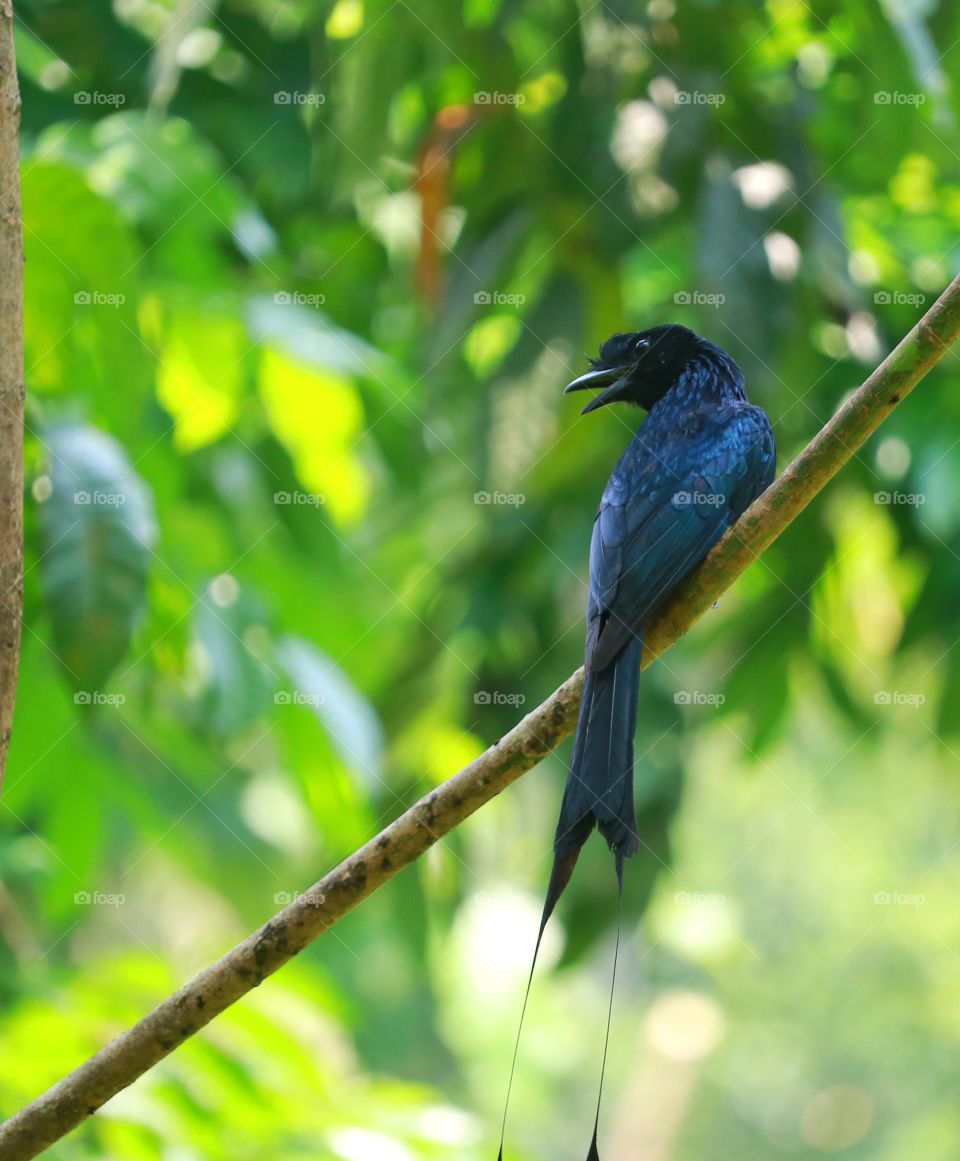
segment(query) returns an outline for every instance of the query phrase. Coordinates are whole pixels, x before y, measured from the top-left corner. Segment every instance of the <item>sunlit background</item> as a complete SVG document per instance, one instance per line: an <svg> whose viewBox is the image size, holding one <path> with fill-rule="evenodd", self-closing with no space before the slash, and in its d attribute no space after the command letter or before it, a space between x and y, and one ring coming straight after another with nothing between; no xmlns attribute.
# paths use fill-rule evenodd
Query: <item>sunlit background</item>
<svg viewBox="0 0 960 1161"><path fill-rule="evenodd" d="M10 1113L123 1029L504 732L580 663L589 529L603 484L639 416L610 409L582 419L560 390L610 332L671 320L691 325L733 353L774 423L783 467L960 270L960 107L949 80L960 63L960 8L933 0L749 3L468 0L464 3L20 0L28 413L27 608L14 744L0 812L0 1112ZM628 866L623 940L601 1136L603 1161L758 1161L763 1158L954 1161L960 1126L960 601L960 399L950 354L804 515L642 683L636 772L643 850ZM492 1161L568 750L564 747L48 1154L61 1160ZM594 839L546 940L522 1041L508 1137L510 1161L581 1161L592 1128L616 916L612 859Z"/></svg>

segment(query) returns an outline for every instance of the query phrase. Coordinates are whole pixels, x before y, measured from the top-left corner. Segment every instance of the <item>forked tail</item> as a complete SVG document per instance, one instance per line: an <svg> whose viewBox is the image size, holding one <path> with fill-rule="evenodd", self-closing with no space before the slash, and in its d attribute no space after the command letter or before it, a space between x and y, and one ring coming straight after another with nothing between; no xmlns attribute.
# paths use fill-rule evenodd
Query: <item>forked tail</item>
<svg viewBox="0 0 960 1161"><path fill-rule="evenodd" d="M642 641L633 638L604 670L586 674L573 752L554 843L554 859L521 1012L504 1109L498 1161L502 1161L507 1114L525 1012L545 927L572 875L580 850L596 825L615 854L619 898L617 935L596 1115L587 1161L599 1161L597 1138L621 929L623 866L625 858L635 853L639 845L633 794L633 740L636 722Z"/></svg>

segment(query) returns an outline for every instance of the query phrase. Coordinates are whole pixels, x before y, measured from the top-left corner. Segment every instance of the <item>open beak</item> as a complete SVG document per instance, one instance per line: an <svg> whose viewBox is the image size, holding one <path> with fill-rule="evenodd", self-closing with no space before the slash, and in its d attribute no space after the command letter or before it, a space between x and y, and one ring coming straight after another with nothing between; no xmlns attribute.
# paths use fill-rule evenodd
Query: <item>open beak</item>
<svg viewBox="0 0 960 1161"><path fill-rule="evenodd" d="M583 415L622 398L627 384L628 374L632 367L603 368L590 371L582 375L564 387L564 394L586 389L605 388L588 403L581 411Z"/></svg>

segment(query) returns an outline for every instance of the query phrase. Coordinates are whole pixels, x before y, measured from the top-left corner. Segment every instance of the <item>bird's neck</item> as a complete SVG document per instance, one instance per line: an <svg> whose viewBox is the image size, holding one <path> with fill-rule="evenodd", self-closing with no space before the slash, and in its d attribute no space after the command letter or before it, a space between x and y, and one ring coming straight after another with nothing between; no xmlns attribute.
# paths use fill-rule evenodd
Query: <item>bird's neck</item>
<svg viewBox="0 0 960 1161"><path fill-rule="evenodd" d="M685 407L716 406L725 402L746 400L743 375L739 367L732 358L714 344L704 341L682 372L675 385L664 398L673 400L673 405L680 405Z"/></svg>

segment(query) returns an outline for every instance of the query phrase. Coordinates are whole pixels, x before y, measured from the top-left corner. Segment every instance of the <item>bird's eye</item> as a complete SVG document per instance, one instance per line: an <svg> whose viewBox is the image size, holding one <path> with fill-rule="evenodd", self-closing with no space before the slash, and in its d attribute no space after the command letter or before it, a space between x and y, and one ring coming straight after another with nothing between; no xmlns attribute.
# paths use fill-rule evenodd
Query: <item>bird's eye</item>
<svg viewBox="0 0 960 1161"><path fill-rule="evenodd" d="M641 338L636 340L634 346L637 351L642 351L649 347L650 343L648 338Z"/></svg>

